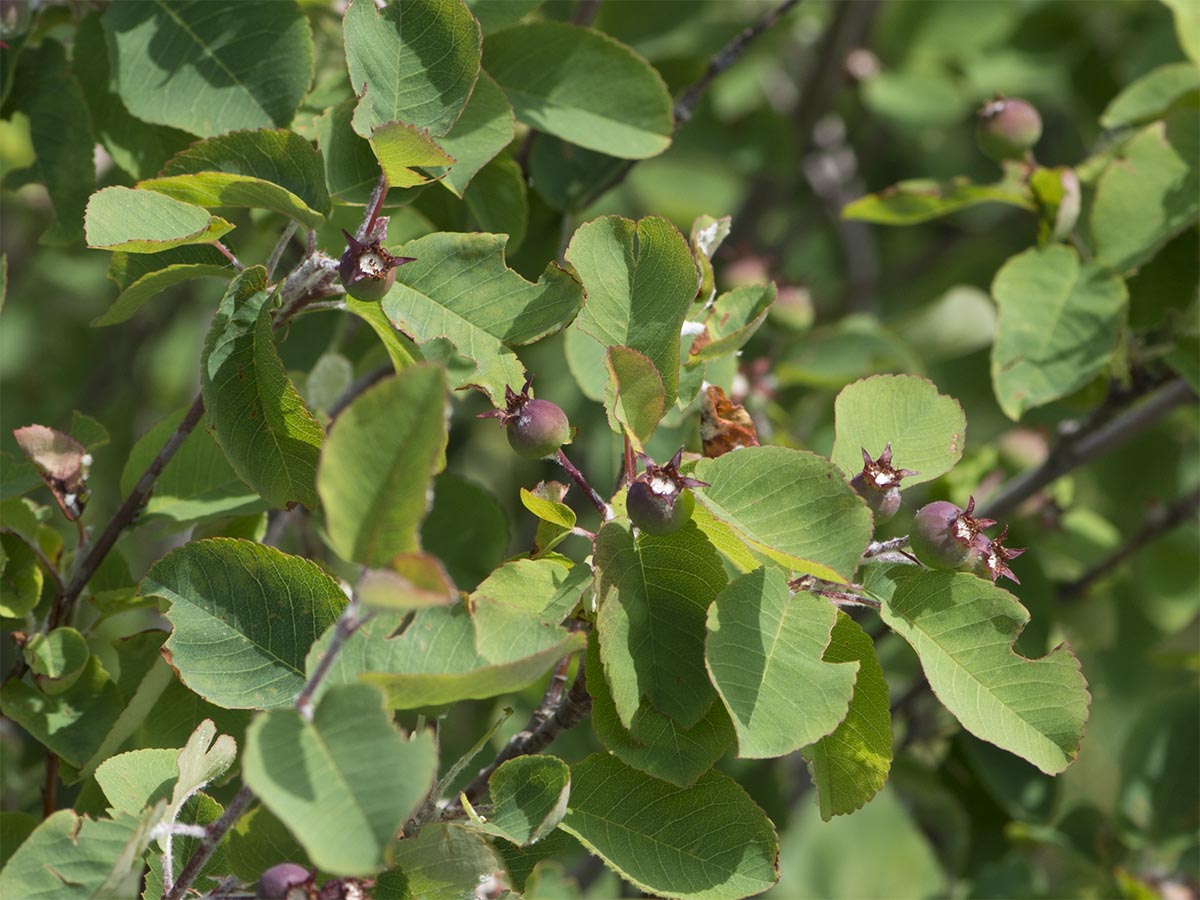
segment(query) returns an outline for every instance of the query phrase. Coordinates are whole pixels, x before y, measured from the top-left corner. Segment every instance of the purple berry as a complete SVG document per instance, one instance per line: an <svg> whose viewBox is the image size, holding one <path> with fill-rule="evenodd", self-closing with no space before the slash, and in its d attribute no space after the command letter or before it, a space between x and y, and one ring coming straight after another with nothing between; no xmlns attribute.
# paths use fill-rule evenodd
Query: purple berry
<svg viewBox="0 0 1200 900"><path fill-rule="evenodd" d="M306 886L313 881L313 874L307 869L295 863L285 862L273 866L265 871L260 878L257 896L263 900L289 900L288 894L293 888Z"/></svg>
<svg viewBox="0 0 1200 900"><path fill-rule="evenodd" d="M865 501L874 514L876 524L883 523L894 517L901 504L899 484L905 476L918 474L911 470L893 468L892 463L892 449L889 441L878 458L873 460L866 448L862 448L863 470L851 480L850 484Z"/></svg>
<svg viewBox="0 0 1200 900"><path fill-rule="evenodd" d="M974 501L972 497L965 511L947 501L935 501L921 508L916 515L910 538L911 547L919 560L932 569L956 569L964 565L970 556L978 538L984 529L997 523L993 520L973 517Z"/></svg>
<svg viewBox="0 0 1200 900"><path fill-rule="evenodd" d="M646 533L658 536L670 535L682 528L692 516L696 500L688 488L703 486L707 484L680 474L678 468L682 458L682 447L667 464L660 466L643 456L645 471L630 484L626 499L626 510L633 524Z"/></svg>
<svg viewBox="0 0 1200 900"><path fill-rule="evenodd" d="M978 113L976 135L980 148L990 158L997 161L1023 159L1041 136L1042 122L1036 109L1026 101L998 96L982 106Z"/></svg>
<svg viewBox="0 0 1200 900"><path fill-rule="evenodd" d="M341 283L350 296L365 302L375 302L381 300L395 283L397 266L414 261L413 258L393 256L382 248L378 240L368 244L358 241L354 236L343 230L348 245L339 262L338 271Z"/></svg>
<svg viewBox="0 0 1200 900"><path fill-rule="evenodd" d="M506 386L506 409L494 410L479 414L478 418L496 418L505 425L510 446L519 455L525 458L538 459L553 455L570 437L569 419L561 408L552 402L530 397L531 380L530 376L519 393Z"/></svg>
<svg viewBox="0 0 1200 900"><path fill-rule="evenodd" d="M524 458L539 459L554 454L570 437L569 419L560 407L550 401L539 399L528 399L513 417L508 420L506 427L509 444L516 453Z"/></svg>

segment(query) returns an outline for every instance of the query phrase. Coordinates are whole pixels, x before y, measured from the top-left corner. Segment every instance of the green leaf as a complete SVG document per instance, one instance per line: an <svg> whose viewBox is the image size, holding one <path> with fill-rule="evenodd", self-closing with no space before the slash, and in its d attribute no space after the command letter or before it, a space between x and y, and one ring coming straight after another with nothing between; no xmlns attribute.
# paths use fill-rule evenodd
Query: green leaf
<svg viewBox="0 0 1200 900"><path fill-rule="evenodd" d="M383 123L404 122L437 136L446 134L455 124L467 103L480 71L480 27L462 0L424 0L387 6L382 11L366 0L355 0L347 10L342 24L351 85L361 98L354 115L355 130L366 138Z"/></svg>
<svg viewBox="0 0 1200 900"><path fill-rule="evenodd" d="M91 656L73 685L61 693L48 695L19 680L10 680L0 692L0 700L5 716L24 728L31 736L72 766L81 768L103 740L105 735L116 721L124 705L119 692L97 657Z"/></svg>
<svg viewBox="0 0 1200 900"><path fill-rule="evenodd" d="M370 145L390 186L403 188L415 186L432 180L433 176L417 170L426 168L441 169L454 164L455 160L441 149L426 131L414 125L397 122L389 122L377 127L371 135Z"/></svg>
<svg viewBox="0 0 1200 900"><path fill-rule="evenodd" d="M970 574L929 571L904 579L880 612L885 622L915 648L932 690L970 733L1029 761L1042 771L1053 775L1065 770L1077 756L1091 698L1076 656L1063 644L1038 661L1017 656L1012 646L1030 615L1010 593Z"/></svg>
<svg viewBox="0 0 1200 900"><path fill-rule="evenodd" d="M369 325L381 342L396 371L401 371L422 357L420 353L411 341L396 330L383 311L379 302L366 302L357 300L347 295L344 300L347 310L357 316Z"/></svg>
<svg viewBox="0 0 1200 900"><path fill-rule="evenodd" d="M965 443L966 418L958 401L940 393L931 381L911 375L879 375L857 381L842 389L835 402L835 437L832 459L851 478L863 470L862 449L877 459L889 442L893 448L893 467L915 471L915 475L905 476L902 486L906 487L934 480L952 469L962 456Z"/></svg>
<svg viewBox="0 0 1200 900"><path fill-rule="evenodd" d="M218 735L216 727L212 720L206 719L198 724L185 745L178 753L175 763L178 776L166 814L167 821L174 822L179 816L186 802L208 784L221 776L231 768L237 757L237 743L230 735Z"/></svg>
<svg viewBox="0 0 1200 900"><path fill-rule="evenodd" d="M653 433L664 413L665 402L663 380L653 362L643 354L628 347L614 346L608 348L605 358L605 367L608 373L608 385L605 391L605 404L611 426L620 433L623 429L633 443L634 448L640 450Z"/></svg>
<svg viewBox="0 0 1200 900"><path fill-rule="evenodd" d="M106 798L112 813L138 814L145 808L161 800L166 802L171 796L173 786L178 778L176 763L180 751L176 749L140 749L112 756L97 767L95 777Z"/></svg>
<svg viewBox="0 0 1200 900"><path fill-rule="evenodd" d="M351 126L354 104L354 100L348 100L330 108L313 122L324 163L326 183L331 194L340 202L364 205L368 202L382 172L370 143L356 134Z"/></svg>
<svg viewBox="0 0 1200 900"><path fill-rule="evenodd" d="M397 281L383 302L383 309L393 324L420 344L443 336L478 366L476 372L457 387L477 386L495 400L503 396L505 386L518 386L524 382L524 369L510 347L530 343L558 330L574 317L582 302L582 287L552 261L535 285L508 268L504 259L505 235L436 233L407 243L394 252L417 260L397 269Z"/></svg>
<svg viewBox="0 0 1200 900"><path fill-rule="evenodd" d="M489 778L489 793L493 809L481 830L522 846L533 844L550 834L564 817L570 790L570 769L562 760L551 756L532 755L507 760Z"/></svg>
<svg viewBox="0 0 1200 900"><path fill-rule="evenodd" d="M984 203L999 202L1036 212L1036 203L1028 187L1013 179L1006 179L990 185L976 185L964 176L945 182L922 179L906 180L875 194L871 194L847 204L842 211L842 218L891 225L911 225L927 221Z"/></svg>
<svg viewBox="0 0 1200 900"><path fill-rule="evenodd" d="M205 342L201 360L201 385L209 423L235 471L273 507L289 507L298 502L312 509L318 501L315 481L318 458L324 433L289 380L274 343L265 269L259 266L245 270L231 284L219 306Z"/></svg>
<svg viewBox="0 0 1200 900"><path fill-rule="evenodd" d="M509 234L508 251L515 253L525 238L528 222L528 202L525 176L519 165L506 154L497 157L481 168L463 194L470 230Z"/></svg>
<svg viewBox="0 0 1200 900"><path fill-rule="evenodd" d="M438 145L456 161L440 181L460 198L476 174L512 141L515 129L513 110L503 92L492 77L482 70L469 101L451 130L438 139Z"/></svg>
<svg viewBox="0 0 1200 900"><path fill-rule="evenodd" d="M37 633L30 638L23 648L23 655L39 686L46 694L57 694L70 687L82 671L91 655L83 634L73 628L60 626L47 633Z"/></svg>
<svg viewBox="0 0 1200 900"><path fill-rule="evenodd" d="M817 794L822 820L829 821L833 816L851 813L860 808L884 787L894 754L888 688L871 639L856 622L840 610L823 658L826 663L859 663L859 668L847 716L832 733L802 750Z"/></svg>
<svg viewBox="0 0 1200 900"><path fill-rule="evenodd" d="M20 812L0 811L0 870L4 867L11 856L23 843L37 827L40 821L31 814Z"/></svg>
<svg viewBox="0 0 1200 900"><path fill-rule="evenodd" d="M392 569L369 569L363 572L355 586L355 594L365 607L378 610L411 610L452 604L457 598L457 594L445 570L436 558L423 554L401 554L391 560Z"/></svg>
<svg viewBox="0 0 1200 900"><path fill-rule="evenodd" d="M288 860L303 865L309 863L306 853L286 826L268 809L262 806L257 806L240 818L231 830L223 845L231 871L244 881L253 883L267 869L282 860Z"/></svg>
<svg viewBox="0 0 1200 900"><path fill-rule="evenodd" d="M157 177L140 182L139 188L152 190L202 207L244 207L269 209L294 219L310 228L319 228L331 206L320 152L294 131L281 130L236 131L196 143L170 160Z"/></svg>
<svg viewBox="0 0 1200 900"><path fill-rule="evenodd" d="M471 594L472 602L485 597L524 612L549 624L559 624L563 618L553 603L574 567L569 560L559 557L551 559L514 559L496 568Z"/></svg>
<svg viewBox="0 0 1200 900"><path fill-rule="evenodd" d="M713 766L735 739L735 732L723 705L713 701L704 717L691 728L685 729L672 719L655 711L648 701L643 699L634 715L629 730L622 724L603 672L598 641L591 639L588 644L586 658L588 691L592 699L591 723L596 736L607 749L628 765L681 787L688 787Z"/></svg>
<svg viewBox="0 0 1200 900"><path fill-rule="evenodd" d="M54 221L41 239L42 243L53 245L79 245L83 239L83 215L95 182L93 155L94 144L84 96L76 77L70 70L62 43L46 38L38 48L27 50L19 56L12 80L15 88L5 108L19 111L28 117L30 138L35 156L32 167L7 180L4 187L13 188L30 181L45 185L54 213Z"/></svg>
<svg viewBox="0 0 1200 900"><path fill-rule="evenodd" d="M90 13L80 24L76 32L73 48L73 63L80 85L86 98L95 137L105 148L118 166L135 179L152 176L160 171L167 160L193 142L193 136L183 131L152 124L132 116L116 92L111 73L109 54L99 13Z"/></svg>
<svg viewBox="0 0 1200 900"><path fill-rule="evenodd" d="M687 363L693 364L730 355L745 345L766 319L770 306L775 302L776 290L774 283L743 285L719 296L703 320L704 331L695 337L690 347Z"/></svg>
<svg viewBox="0 0 1200 900"><path fill-rule="evenodd" d="M332 666L325 682L332 684L363 680L384 689L391 709L413 709L499 695L522 689L546 673L558 659L583 647L585 636L543 623L527 614L489 598L480 598L471 611L464 604L420 610L407 625L403 614L376 615L349 639ZM318 663L328 644L328 634L315 645L307 658L310 670Z"/></svg>
<svg viewBox="0 0 1200 900"><path fill-rule="evenodd" d="M663 218L647 217L636 222L617 216L604 216L578 228L566 250L566 258L580 275L588 298L575 326L604 346L625 346L644 354L653 362L663 380L665 403L672 404L677 396L680 330L697 290L698 276L687 243L675 227Z"/></svg>
<svg viewBox="0 0 1200 900"><path fill-rule="evenodd" d="M659 537L644 533L635 540L628 522L618 520L606 523L597 536L594 553L598 610L596 623L604 669L621 722L628 729L644 698L684 728L692 728L706 715L714 697L704 669L705 612L727 579L716 550L690 522L671 536Z"/></svg>
<svg viewBox="0 0 1200 900"><path fill-rule="evenodd" d="M379 875L374 892L375 896L407 900L461 900L472 897L498 871L504 872L504 866L495 850L479 835L460 825L452 824L428 824L417 835L398 842L392 854L392 861L399 867Z"/></svg>
<svg viewBox="0 0 1200 900"><path fill-rule="evenodd" d="M622 877L649 893L692 900L735 900L761 893L777 881L778 840L771 822L737 783L721 773L709 772L690 788L680 788L631 769L604 754L593 755L572 767L572 790L568 811L560 828L573 835Z"/></svg>
<svg viewBox="0 0 1200 900"><path fill-rule="evenodd" d="M525 508L538 517L539 521L534 541L535 557L547 553L568 536L576 524L577 519L574 510L562 502L568 490L567 486L558 482L539 482L532 492L522 487L520 491L521 502Z"/></svg>
<svg viewBox="0 0 1200 900"><path fill-rule="evenodd" d="M1122 146L1116 157L1111 160L1098 179L1090 220L1096 262L1120 273L1140 267L1174 236L1193 224L1200 213L1200 92L1193 91L1178 103L1165 119L1149 125Z"/></svg>
<svg viewBox="0 0 1200 900"><path fill-rule="evenodd" d="M406 739L394 726L378 691L362 684L329 688L310 721L295 710L276 710L257 717L248 730L243 770L246 783L298 839L318 868L333 875L370 875L384 868L385 853L400 826L413 814L432 786L437 771L437 757L432 734L425 730Z"/></svg>
<svg viewBox="0 0 1200 900"><path fill-rule="evenodd" d="M718 519L728 525L750 547L794 571L805 572L827 580L844 583L850 579L871 537L873 527L871 513L832 463L811 453L776 446L748 447L713 459L699 460L693 473L695 478L709 483L710 487L694 489L697 497Z"/></svg>
<svg viewBox="0 0 1200 900"><path fill-rule="evenodd" d="M331 543L343 558L370 566L386 567L397 554L419 550L419 529L426 510L427 495L432 477L444 467L447 436L445 410L447 400L444 374L439 367L425 364L410 367L358 396L336 419L322 453L317 481Z"/></svg>
<svg viewBox="0 0 1200 900"><path fill-rule="evenodd" d="M1081 263L1075 249L1061 245L1051 245L1026 251L1008 260L995 275L991 291L999 308L998 327L991 363L994 390L1002 410L1015 421L1025 412L1074 392L1106 368L1116 347L1125 319L1128 295L1124 282L1095 263Z"/></svg>
<svg viewBox="0 0 1200 900"><path fill-rule="evenodd" d="M658 73L632 49L600 32L563 23L545 21L518 25L490 34L484 42L485 68L506 92L518 119L533 128L586 148L626 159L639 159L657 155L669 147L674 127L670 94ZM529 53L533 47L555 47L554 53Z"/></svg>
<svg viewBox="0 0 1200 900"><path fill-rule="evenodd" d="M1163 117L1175 102L1189 92L1200 89L1200 68L1193 62L1181 62L1161 66L1142 76L1126 87L1109 103L1100 119L1100 124L1108 130L1130 125L1139 125Z"/></svg>
<svg viewBox="0 0 1200 900"><path fill-rule="evenodd" d="M734 723L741 758L766 758L786 755L833 732L846 716L858 668L857 663L827 663L823 659L838 612L828 600L805 592L791 593L786 576L780 569L759 568L730 583L718 596L708 611L705 658L709 675Z"/></svg>
<svg viewBox="0 0 1200 900"><path fill-rule="evenodd" d="M13 534L0 534L0 547L3 561L0 567L0 616L15 618L23 617L38 605L44 582L44 576L37 556L25 541Z"/></svg>
<svg viewBox="0 0 1200 900"><path fill-rule="evenodd" d="M128 896L127 891L137 889L136 875L141 869L140 855L148 837L137 818L123 817L118 820L93 820L68 809L55 812L45 819L13 854L0 874L0 895L27 900L91 900L98 897ZM118 885L121 889L119 894L113 892Z"/></svg>
<svg viewBox="0 0 1200 900"><path fill-rule="evenodd" d="M316 639L336 620L346 599L339 586L314 563L250 541L220 538L188 543L153 564L138 590L142 595L162 597L173 604L166 614L175 628L165 647L182 680L194 691L216 705L234 709L279 707L290 703L303 687L305 654Z"/></svg>
<svg viewBox="0 0 1200 900"><path fill-rule="evenodd" d="M433 506L421 527L421 541L424 548L442 561L458 587L463 590L473 590L507 555L509 543L509 525L503 509L495 496L484 488L450 472L443 472L435 478Z"/></svg>
<svg viewBox="0 0 1200 900"><path fill-rule="evenodd" d="M1200 13L1193 4L1184 0L1162 0L1173 11L1175 27L1179 43L1193 63L1200 64Z"/></svg>
<svg viewBox="0 0 1200 900"><path fill-rule="evenodd" d="M312 80L313 50L309 26L297 3L286 0L268 5L247 4L238 0L179 0L170 4L138 0L111 5L102 17L113 59L117 91L131 114L144 121L169 126L206 137L240 129L288 126Z"/></svg>
<svg viewBox="0 0 1200 900"><path fill-rule="evenodd" d="M175 523L184 523L251 512L262 508L262 500L238 476L215 441L203 417L164 468L138 522L147 522L159 517ZM131 451L121 475L121 492L125 497L129 494L187 413L187 409L179 409L155 425L138 440Z"/></svg>
<svg viewBox="0 0 1200 900"><path fill-rule="evenodd" d="M526 16L542 5L543 0L484 0L465 0L468 6L479 21L485 34L510 26Z"/></svg>
<svg viewBox="0 0 1200 900"><path fill-rule="evenodd" d="M694 258L701 275L701 282L698 294L699 299L707 303L716 297L715 277L711 260L717 249L730 234L732 219L729 215L718 218L703 214L693 222L689 238Z"/></svg>
<svg viewBox="0 0 1200 900"><path fill-rule="evenodd" d="M188 244L211 243L233 229L233 225L198 206L180 201L155 192L115 186L106 188L92 195L88 202L85 217L85 227L88 246L95 249L122 250L134 253L155 253Z"/></svg>
<svg viewBox="0 0 1200 900"><path fill-rule="evenodd" d="M147 302L172 285L196 278L216 278L231 279L236 273L226 258L214 247L203 245L190 245L151 254L114 252L109 264L108 277L117 284L120 293L106 312L92 321L93 326L108 326L127 321Z"/></svg>

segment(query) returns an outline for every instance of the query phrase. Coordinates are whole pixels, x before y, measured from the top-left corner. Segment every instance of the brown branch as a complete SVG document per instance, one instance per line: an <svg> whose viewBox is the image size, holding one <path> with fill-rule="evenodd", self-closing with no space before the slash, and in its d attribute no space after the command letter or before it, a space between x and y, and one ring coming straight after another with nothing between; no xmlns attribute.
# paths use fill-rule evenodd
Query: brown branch
<svg viewBox="0 0 1200 900"><path fill-rule="evenodd" d="M386 175L381 173L374 188L356 238L360 242L369 241L369 236L374 228L387 195L389 187Z"/></svg>
<svg viewBox="0 0 1200 900"><path fill-rule="evenodd" d="M1197 401L1196 394L1182 378L1176 378L1155 390L1143 401L1114 416L1086 424L1078 430L1063 437L1042 464L1015 477L1005 484L981 506L979 515L989 518L1003 519L1027 499L1063 475L1116 449L1154 425L1179 406Z"/></svg>
<svg viewBox="0 0 1200 900"><path fill-rule="evenodd" d="M556 458L572 479L584 492L605 521L611 519L613 514L611 509L599 494L588 482L580 470L571 462L562 449L558 449Z"/></svg>
<svg viewBox="0 0 1200 900"><path fill-rule="evenodd" d="M1178 499L1169 506L1152 511L1142 526L1118 549L1089 569L1078 579L1060 586L1058 593L1061 599L1068 602L1080 599L1095 582L1108 575L1133 556L1146 545L1187 521L1194 520L1200 507L1200 488Z"/></svg>
<svg viewBox="0 0 1200 900"><path fill-rule="evenodd" d="M516 757L538 753L552 743L558 734L579 724L591 712L591 698L586 689L585 667L581 659L576 676L569 690L564 692L567 657L560 662L561 678L558 670L524 729L512 737L494 759L476 775L463 791L469 801L474 802L486 792L489 778L501 764ZM451 816L462 809L456 799L446 809Z"/></svg>
<svg viewBox="0 0 1200 900"><path fill-rule="evenodd" d="M572 15L571 22L572 24L583 27L589 27L595 19L601 4L601 0L579 0Z"/></svg>
<svg viewBox="0 0 1200 900"><path fill-rule="evenodd" d="M750 45L793 7L798 4L800 0L785 0L755 23L743 30L710 59L703 75L695 82L683 90L673 108L673 134L690 119L700 99L716 77L735 63ZM630 160L625 163L607 180L576 205L575 209L584 209L625 180L637 160Z"/></svg>
<svg viewBox="0 0 1200 900"><path fill-rule="evenodd" d="M362 393L395 372L394 366L390 363L385 363L361 375L352 382L330 407L327 412L331 421L336 419L345 408Z"/></svg>
<svg viewBox="0 0 1200 900"><path fill-rule="evenodd" d="M214 240L211 243L220 253L228 259L237 270L242 271L245 267L232 252L219 240Z"/></svg>

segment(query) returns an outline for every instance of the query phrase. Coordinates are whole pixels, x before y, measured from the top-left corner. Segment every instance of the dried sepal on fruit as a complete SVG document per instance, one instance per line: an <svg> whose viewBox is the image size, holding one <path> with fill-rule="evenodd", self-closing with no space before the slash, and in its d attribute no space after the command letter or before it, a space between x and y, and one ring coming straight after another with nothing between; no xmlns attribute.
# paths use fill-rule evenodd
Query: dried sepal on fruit
<svg viewBox="0 0 1200 900"><path fill-rule="evenodd" d="M966 563L983 531L998 523L991 519L973 517L975 498L971 497L965 510L947 501L935 501L924 506L917 512L910 538L910 544L918 559L927 566L937 569L957 569Z"/></svg>
<svg viewBox="0 0 1200 900"><path fill-rule="evenodd" d="M377 238L370 242L360 241L343 229L348 246L339 261L338 270L339 278L347 293L359 301L372 302L381 300L395 283L395 270L398 266L415 261L415 258L395 256L384 249Z"/></svg>
<svg viewBox="0 0 1200 900"><path fill-rule="evenodd" d="M862 448L863 470L852 478L850 484L866 502L874 514L876 523L883 523L894 517L900 506L900 484L903 478L918 474L913 470L897 469L892 466L892 443L888 442L879 457L873 459L866 448Z"/></svg>
<svg viewBox="0 0 1200 900"><path fill-rule="evenodd" d="M679 471L683 451L681 447L666 464L658 465L643 454L639 454L645 470L629 485L626 501L627 512L633 524L647 533L658 536L669 535L679 530L691 517L696 502L689 488L707 487L708 483L683 475Z"/></svg>
<svg viewBox="0 0 1200 900"><path fill-rule="evenodd" d="M981 534L976 537L972 551L964 565L965 569L983 577L988 577L994 584L1001 575L1020 585L1020 581L1006 563L1025 553L1028 548L1011 548L1003 546L1008 534L1007 524L997 537L991 538Z"/></svg>
<svg viewBox="0 0 1200 900"><path fill-rule="evenodd" d="M505 393L506 407L502 410L492 410L478 415L477 418L496 418L505 425L509 444L516 453L524 458L538 459L553 455L570 437L570 424L565 412L553 402L532 397L530 393L532 381L530 376L519 393L506 386Z"/></svg>

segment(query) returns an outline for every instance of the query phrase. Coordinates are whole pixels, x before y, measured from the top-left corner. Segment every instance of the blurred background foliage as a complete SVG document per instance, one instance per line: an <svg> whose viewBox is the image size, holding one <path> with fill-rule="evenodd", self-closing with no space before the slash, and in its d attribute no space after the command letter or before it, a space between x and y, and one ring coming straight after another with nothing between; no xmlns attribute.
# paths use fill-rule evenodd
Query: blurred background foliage
<svg viewBox="0 0 1200 900"><path fill-rule="evenodd" d="M1148 0L856 0L805 0L715 82L665 154L637 164L616 189L604 190L623 163L543 135L528 150L528 195L505 212L512 266L536 278L575 225L603 213L666 215L685 233L699 214L733 215L733 231L714 260L722 289L770 277L781 287L781 299L726 381L755 415L764 441L830 452L835 392L874 371L923 373L964 404L969 425L966 454L955 472L904 497L911 509L938 495L963 503L1044 457L1056 423L1086 414L1104 395L1107 377L1012 424L996 405L988 370L996 310L987 290L999 266L1034 241L1035 216L1008 206L983 206L913 228L885 228L839 218L844 203L905 178L965 175L986 183L1000 174L974 145L973 109L996 92L1025 97L1040 109L1046 128L1036 156L1045 165L1073 165L1105 146L1098 116L1121 88L1157 66L1182 59L1170 6ZM774 897L1196 897L1200 861L1199 560L1195 519L1155 541L1080 597L1058 589L1119 548L1153 510L1195 489L1200 477L1195 408L1184 409L1106 458L1062 479L1014 518L1012 544L1033 548L1013 565L1033 619L1018 647L1038 655L1066 638L1079 654L1094 699L1079 762L1056 780L962 732L929 696L915 691L920 668L901 640L885 636L879 651L892 688L899 753L888 789L854 816L821 823L800 756L771 762L723 761L782 828L782 877ZM104 423L112 441L96 451L92 482L96 516L116 507L121 471L136 439L196 393L201 344L222 286L214 280L181 284L118 327L90 328L115 297L103 253L39 243L51 220L45 189L32 185L3 192L0 225L9 286L0 321L0 445L13 454L12 427L35 422L66 429L76 409ZM529 546L534 522L519 504L519 489L556 472L508 453L501 430L472 418L487 407L482 396L464 395L454 412L447 480L461 480L453 506L434 510L425 539L450 560L461 586ZM770 7L759 0L603 0L593 25L632 46L657 68L675 95L700 76L713 53ZM336 385L377 366L384 358L375 336L352 316L309 315L295 322L280 349L306 395L332 390L311 376L315 366ZM561 335L521 351L540 394L562 405L579 428L573 457L595 483L615 482L620 446L599 405L585 398L568 372ZM1148 346L1195 318L1198 272L1194 226L1131 282L1131 330ZM316 32L318 80L295 126L351 93L342 65L337 8L315 0L304 5ZM413 189L392 214L391 243L434 230L479 228L436 192ZM42 752L3 723L4 809L35 808ZM235 249L243 259L267 257L284 223L277 216L233 210ZM483 701L455 708L442 733L446 759L465 749L501 710ZM135 578L164 550L188 537L156 528L136 531L119 545ZM0 122L0 171L9 186L31 161L27 131ZM560 874L597 898L621 893L617 878L582 856ZM682 443L698 449L696 415L674 415L647 448L661 459ZM280 525L282 549L312 554L313 526L298 512ZM529 11L538 4L510 0L472 4L488 29ZM554 751L573 761L597 746L586 725L560 737ZM38 27L69 43L73 8L43 8ZM356 224L360 210L344 207L320 234L326 249L340 253L339 226ZM207 533L262 533L261 516L200 526ZM498 745L523 723L542 691L537 685L494 738ZM97 187L133 181L100 153ZM577 14L574 0L546 0L539 14L564 21ZM574 888L543 873L543 897Z"/></svg>

